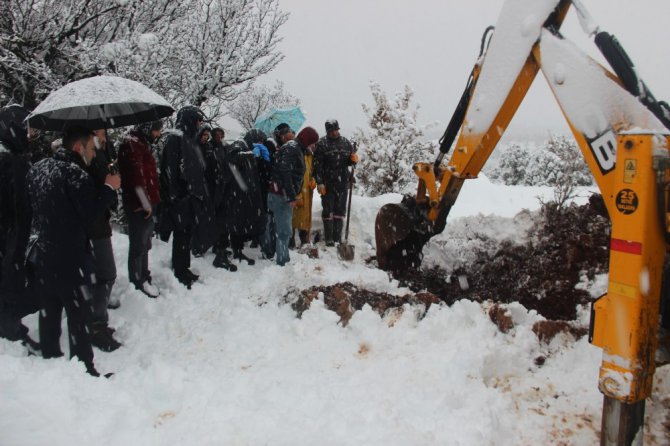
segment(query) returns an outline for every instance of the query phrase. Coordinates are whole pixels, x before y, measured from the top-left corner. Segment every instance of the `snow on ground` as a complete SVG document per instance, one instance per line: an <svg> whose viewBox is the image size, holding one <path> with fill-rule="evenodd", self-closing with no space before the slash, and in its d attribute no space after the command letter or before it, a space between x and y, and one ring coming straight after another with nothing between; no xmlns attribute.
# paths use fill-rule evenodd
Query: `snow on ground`
<svg viewBox="0 0 670 446"><path fill-rule="evenodd" d="M95 352L98 370L116 373L111 379L91 378L77 360L29 358L20 345L0 340L0 444L4 446L93 444L108 445L515 445L545 444L590 445L597 443L602 397L596 386L601 353L583 338L577 341L564 334L547 345L540 344L530 328L540 317L518 305L509 306L517 328L503 335L488 318L485 306L463 300L450 307L433 305L421 321L409 306L393 325L367 307L355 314L346 328L318 299L300 320L282 298L293 290L348 281L371 290L402 294L407 293L383 272L365 265L364 260L374 254L374 217L381 204L400 201L394 194L374 198L354 197L351 240L356 246L356 261L348 263L337 260L334 249L320 248L318 260L293 252L291 263L283 268L260 258L256 249L247 249L247 254L258 259L255 266L241 264L235 273L212 268L212 254L192 260L202 279L189 291L174 280L169 269L170 245L156 241L150 259L154 279L164 296L152 301L129 286L126 269L127 237L116 232L113 237L119 275L114 291L123 304L109 314L123 347L114 353ZM551 189L495 186L484 177L467 182L450 217L446 238L451 224L462 231L467 221L486 227L484 215L490 215L502 237L521 237L523 225L511 218L522 209L539 209L538 195L550 198ZM667 444L662 425L668 415L670 376L666 367L657 370L654 396L647 404L647 444ZM319 203L314 204L315 227L320 228ZM26 320L36 338L36 315ZM538 357L547 358L543 366L535 365Z"/></svg>

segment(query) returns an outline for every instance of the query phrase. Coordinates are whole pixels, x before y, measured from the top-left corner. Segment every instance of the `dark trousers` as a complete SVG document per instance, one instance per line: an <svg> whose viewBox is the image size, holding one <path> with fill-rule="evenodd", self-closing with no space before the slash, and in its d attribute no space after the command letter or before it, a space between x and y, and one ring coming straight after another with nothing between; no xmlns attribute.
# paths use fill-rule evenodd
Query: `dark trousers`
<svg viewBox="0 0 670 446"><path fill-rule="evenodd" d="M322 206L322 217L324 220L335 219L344 219L346 213L346 209L348 194L347 183L340 184L326 185L326 195L321 196Z"/></svg>
<svg viewBox="0 0 670 446"><path fill-rule="evenodd" d="M230 247L229 233L227 231L223 230L214 245L212 251L217 255L221 254L225 254L226 249Z"/></svg>
<svg viewBox="0 0 670 446"><path fill-rule="evenodd" d="M100 239L92 239L94 263L95 282L91 288L92 296L92 323L108 323L108 314L107 309L113 285L116 278L116 267L112 245L111 238L104 238Z"/></svg>
<svg viewBox="0 0 670 446"><path fill-rule="evenodd" d="M242 250L244 248L244 244L248 237L246 236L235 235L231 235L230 237L230 241L231 247L233 250L233 252L237 252Z"/></svg>
<svg viewBox="0 0 670 446"><path fill-rule="evenodd" d="M150 279L150 274L148 266L148 253L151 248L151 241L154 228L154 222L153 218L145 218L146 214L143 210L134 212L130 210L126 209L126 214L128 223L129 237L128 268L128 274L130 282L138 286Z"/></svg>
<svg viewBox="0 0 670 446"><path fill-rule="evenodd" d="M190 253L192 230L190 226L173 231L172 256L172 266L175 273L180 273L190 268Z"/></svg>
<svg viewBox="0 0 670 446"><path fill-rule="evenodd" d="M70 352L71 357L76 356L88 366L93 366L93 352L86 326L90 318L90 303L86 302L85 295L89 291L83 286L76 286L68 290L58 289L62 287L48 287L50 281L46 281L40 292L41 310L39 314L39 332L40 342L43 358L50 358L62 356L62 352L60 348L61 324L62 309L65 309L68 325ZM38 273L37 277L43 277Z"/></svg>
<svg viewBox="0 0 670 446"><path fill-rule="evenodd" d="M266 258L271 258L275 255L276 247L276 229L275 225L274 214L269 210L265 215L266 219L264 232L260 234L259 239L261 250L263 254Z"/></svg>

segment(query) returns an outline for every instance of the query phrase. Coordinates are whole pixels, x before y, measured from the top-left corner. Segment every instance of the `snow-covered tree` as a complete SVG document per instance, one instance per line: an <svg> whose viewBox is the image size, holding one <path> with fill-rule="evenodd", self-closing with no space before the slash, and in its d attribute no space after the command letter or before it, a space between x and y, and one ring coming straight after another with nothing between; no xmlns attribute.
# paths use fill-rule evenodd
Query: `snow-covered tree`
<svg viewBox="0 0 670 446"><path fill-rule="evenodd" d="M255 79L273 69L283 56L276 48L279 41L277 31L289 17L279 9L279 0L115 0L6 0L9 5L0 11L0 102L18 102L30 108L35 106L49 91L70 81L96 74L116 74L142 82L164 96L177 107L187 104L205 105L212 117L221 116L224 102L235 98L240 91Z"/></svg>
<svg viewBox="0 0 670 446"><path fill-rule="evenodd" d="M416 123L418 106L411 106L413 91L407 86L390 101L382 90L379 84L372 82L370 87L374 102L371 106L363 104L363 110L368 119L369 129L358 129L355 135L361 156L356 172L358 186L366 195L374 196L391 192L406 193L410 186L415 187L417 179L412 169L414 163L422 161L432 161L433 155L430 144L422 141L423 129Z"/></svg>
<svg viewBox="0 0 670 446"><path fill-rule="evenodd" d="M71 80L89 75L88 69L79 62L77 55L82 53L81 46L95 46L97 39L102 39L101 32L89 33L103 17L115 17L121 13L122 5L113 2L68 0L4 0L0 13L0 102L15 102L32 109L49 91Z"/></svg>
<svg viewBox="0 0 670 446"><path fill-rule="evenodd" d="M246 130L253 128L256 120L263 114L273 108L280 108L300 105L300 100L286 91L283 82L277 81L272 87L252 84L233 101L228 106L228 113L234 119Z"/></svg>

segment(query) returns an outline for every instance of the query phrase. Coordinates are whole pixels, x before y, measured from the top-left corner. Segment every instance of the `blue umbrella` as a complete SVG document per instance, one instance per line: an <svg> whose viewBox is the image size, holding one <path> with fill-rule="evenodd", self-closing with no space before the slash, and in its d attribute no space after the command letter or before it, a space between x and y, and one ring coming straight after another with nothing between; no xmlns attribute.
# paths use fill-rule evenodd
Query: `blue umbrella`
<svg viewBox="0 0 670 446"><path fill-rule="evenodd" d="M292 106L294 107L272 109L260 116L255 122L254 127L268 134L272 134L277 126L282 123L286 123L295 131L300 129L305 120L305 117L298 106Z"/></svg>

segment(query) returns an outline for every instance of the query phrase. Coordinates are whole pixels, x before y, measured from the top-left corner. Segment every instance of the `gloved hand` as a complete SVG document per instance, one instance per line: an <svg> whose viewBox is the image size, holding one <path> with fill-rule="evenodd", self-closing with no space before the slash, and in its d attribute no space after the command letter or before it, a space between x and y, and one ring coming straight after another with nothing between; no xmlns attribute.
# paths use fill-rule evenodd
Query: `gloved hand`
<svg viewBox="0 0 670 446"><path fill-rule="evenodd" d="M350 156L351 161L355 164L358 163L359 159L357 153L352 153Z"/></svg>
<svg viewBox="0 0 670 446"><path fill-rule="evenodd" d="M252 152L256 158L261 158L261 157L265 160L269 162L270 160L270 156L269 151L265 145L257 143L254 143Z"/></svg>
<svg viewBox="0 0 670 446"><path fill-rule="evenodd" d="M326 189L325 185L321 184L320 183L317 187L318 193L322 196L326 194Z"/></svg>
<svg viewBox="0 0 670 446"><path fill-rule="evenodd" d="M312 177L309 181L309 188L312 190L314 190L317 186L316 180L313 178Z"/></svg>

